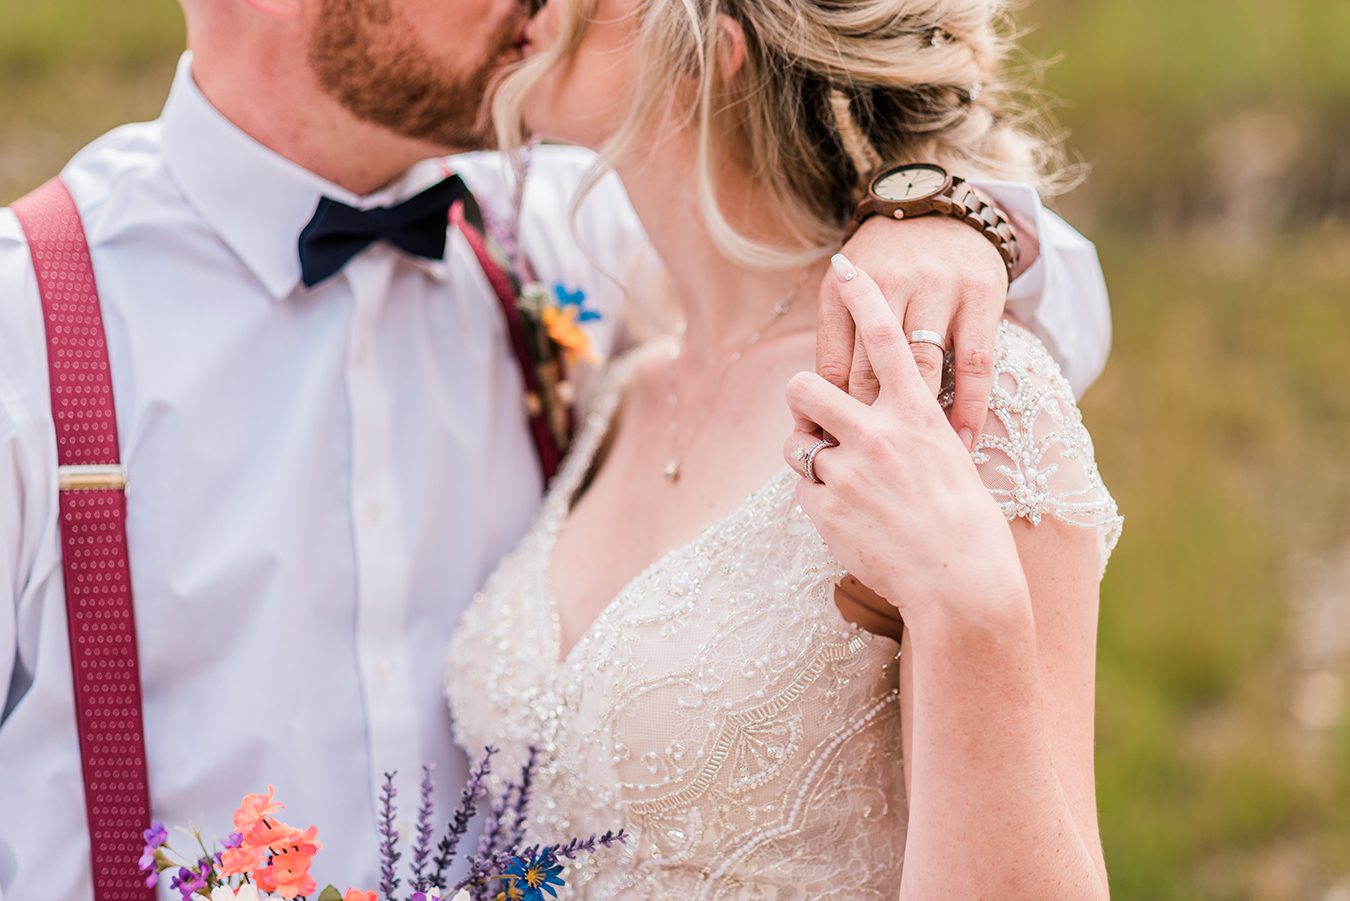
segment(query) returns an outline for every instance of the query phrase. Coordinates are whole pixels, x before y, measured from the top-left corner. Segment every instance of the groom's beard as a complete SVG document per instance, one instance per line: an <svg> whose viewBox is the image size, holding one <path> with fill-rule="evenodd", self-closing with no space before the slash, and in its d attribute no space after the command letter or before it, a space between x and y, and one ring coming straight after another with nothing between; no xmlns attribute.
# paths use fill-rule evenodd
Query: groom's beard
<svg viewBox="0 0 1350 901"><path fill-rule="evenodd" d="M357 118L382 126L404 136L430 143L451 151L490 148L494 142L491 126L483 112L485 95L499 70L519 57L516 48L524 17L508 19L491 42L483 65L468 75L451 72L419 42L413 24L400 20L383 0L324 0L308 53L310 63L324 89Z"/></svg>

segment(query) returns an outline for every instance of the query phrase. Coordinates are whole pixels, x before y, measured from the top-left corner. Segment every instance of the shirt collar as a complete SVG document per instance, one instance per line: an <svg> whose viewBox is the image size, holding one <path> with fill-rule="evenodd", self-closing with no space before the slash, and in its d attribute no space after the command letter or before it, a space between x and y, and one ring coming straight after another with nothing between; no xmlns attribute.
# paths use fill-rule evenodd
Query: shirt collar
<svg viewBox="0 0 1350 901"><path fill-rule="evenodd" d="M287 297L300 285L301 273L297 239L324 195L358 208L393 205L443 179L448 170L443 161L429 160L418 164L389 186L361 198L303 168L254 140L213 107L197 86L191 75L192 53L183 53L161 120L166 169L187 200L277 300ZM419 268L442 281L447 273L444 261L419 261Z"/></svg>

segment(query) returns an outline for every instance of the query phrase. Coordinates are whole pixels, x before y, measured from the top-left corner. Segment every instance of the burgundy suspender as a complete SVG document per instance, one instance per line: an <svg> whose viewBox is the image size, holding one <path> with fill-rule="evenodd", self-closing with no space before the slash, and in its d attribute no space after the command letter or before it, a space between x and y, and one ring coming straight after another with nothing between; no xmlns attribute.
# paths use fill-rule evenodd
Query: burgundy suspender
<svg viewBox="0 0 1350 901"><path fill-rule="evenodd" d="M512 350L518 362L527 398L527 414L545 485L550 482L559 469L564 452L550 423L548 406L544 397L546 388L531 355L519 312L516 308L517 293L508 273L493 260L483 233L476 228L461 202L452 207L451 221L461 232L472 249L502 308Z"/></svg>
<svg viewBox="0 0 1350 901"><path fill-rule="evenodd" d="M126 498L120 462L113 393L98 292L81 219L66 186L56 178L12 205L28 239L42 302L61 487L59 498L65 590L76 714L90 839L93 882L97 901L145 901L154 897L137 868L144 830L151 821L143 730L138 655L125 526Z"/></svg>

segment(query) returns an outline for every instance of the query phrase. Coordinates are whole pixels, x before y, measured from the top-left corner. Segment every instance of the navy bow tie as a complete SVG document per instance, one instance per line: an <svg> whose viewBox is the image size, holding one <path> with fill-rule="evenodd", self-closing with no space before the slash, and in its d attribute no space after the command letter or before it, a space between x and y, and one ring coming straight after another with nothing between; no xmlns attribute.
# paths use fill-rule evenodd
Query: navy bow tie
<svg viewBox="0 0 1350 901"><path fill-rule="evenodd" d="M458 176L451 176L394 207L380 207L361 210L327 197L321 199L313 217L300 234L299 249L303 283L310 288L340 271L351 259L376 241L384 240L411 255L443 260L446 248L449 210L456 201L469 196L467 188Z"/></svg>

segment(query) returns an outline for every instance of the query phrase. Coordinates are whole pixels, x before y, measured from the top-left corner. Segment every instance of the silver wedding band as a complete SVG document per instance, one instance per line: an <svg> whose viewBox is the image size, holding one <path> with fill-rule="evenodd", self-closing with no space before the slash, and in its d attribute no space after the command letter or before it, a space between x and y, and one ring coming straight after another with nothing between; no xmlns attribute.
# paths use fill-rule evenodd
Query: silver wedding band
<svg viewBox="0 0 1350 901"><path fill-rule="evenodd" d="M836 442L828 438L821 438L813 445L804 451L799 451L799 458L803 465L805 477L810 481L816 484L823 484L822 480L817 477L814 472L814 458L823 448L836 446Z"/></svg>
<svg viewBox="0 0 1350 901"><path fill-rule="evenodd" d="M908 336L908 341L910 345L918 343L930 344L945 352L946 348L946 343L943 335L935 331L923 329L917 329L910 332Z"/></svg>

